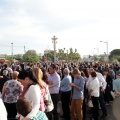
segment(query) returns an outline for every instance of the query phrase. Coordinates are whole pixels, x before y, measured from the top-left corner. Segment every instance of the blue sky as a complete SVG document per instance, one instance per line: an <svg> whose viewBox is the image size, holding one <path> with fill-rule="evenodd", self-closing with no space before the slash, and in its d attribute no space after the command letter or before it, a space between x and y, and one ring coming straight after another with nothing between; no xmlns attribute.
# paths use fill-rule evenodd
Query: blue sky
<svg viewBox="0 0 120 120"><path fill-rule="evenodd" d="M99 53L103 54L106 50L106 43L100 43L100 41L108 41L109 46L109 52L114 49L120 48L118 43L120 39L120 2L119 0L83 0L85 1L79 0L0 0L0 54L11 54L11 43L13 43L13 54L24 53L24 45L26 48L26 50L31 49L35 49L38 53L42 53L46 49L53 49L53 45L51 39L55 34L57 38L57 49L61 48L65 48L69 49L70 47L77 48L78 52L82 55L93 54L93 52L97 55L97 50L93 48L99 48Z"/></svg>

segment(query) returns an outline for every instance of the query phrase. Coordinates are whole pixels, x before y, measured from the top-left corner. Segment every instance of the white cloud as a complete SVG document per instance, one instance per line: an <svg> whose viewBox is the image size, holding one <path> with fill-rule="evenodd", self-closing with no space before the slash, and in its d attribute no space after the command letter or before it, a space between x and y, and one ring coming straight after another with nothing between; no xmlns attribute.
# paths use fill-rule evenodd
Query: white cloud
<svg viewBox="0 0 120 120"><path fill-rule="evenodd" d="M87 0L83 1L77 0L59 0L61 1L55 0L33 0L12 0L10 1L6 0L4 6L0 6L0 34L1 32L0 39L0 44L10 45L12 41L17 47L17 45L24 46L24 45L28 48L37 50L37 52L43 52L47 48L53 49L53 46L51 38L54 34L58 37L57 48L62 48L66 47L67 49L71 47L77 48L80 54L90 54L92 50L97 53L98 52L92 48L99 48L101 54L106 51L106 45L99 42L108 40L109 44L109 51L119 47L118 41L120 38L119 32L120 32L120 5L120 1L116 0ZM3 46L1 53L5 51L10 54L10 47L9 50ZM15 48L14 54L20 52L20 48ZM21 51L23 52L23 47Z"/></svg>

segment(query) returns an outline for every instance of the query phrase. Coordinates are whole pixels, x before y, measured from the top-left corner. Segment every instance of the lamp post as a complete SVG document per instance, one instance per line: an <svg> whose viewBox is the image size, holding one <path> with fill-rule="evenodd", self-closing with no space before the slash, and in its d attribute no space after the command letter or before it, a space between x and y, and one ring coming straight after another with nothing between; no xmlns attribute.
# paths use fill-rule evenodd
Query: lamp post
<svg viewBox="0 0 120 120"><path fill-rule="evenodd" d="M12 61L13 59L13 43L11 43L12 55Z"/></svg>
<svg viewBox="0 0 120 120"><path fill-rule="evenodd" d="M99 57L99 48L93 48L97 50L98 54Z"/></svg>
<svg viewBox="0 0 120 120"><path fill-rule="evenodd" d="M56 42L57 39L55 35L54 34L53 38L51 38L53 43L54 49L54 64L56 61L56 46L57 40Z"/></svg>
<svg viewBox="0 0 120 120"><path fill-rule="evenodd" d="M107 61L108 59L108 41L101 41L99 42L106 43L106 49Z"/></svg>

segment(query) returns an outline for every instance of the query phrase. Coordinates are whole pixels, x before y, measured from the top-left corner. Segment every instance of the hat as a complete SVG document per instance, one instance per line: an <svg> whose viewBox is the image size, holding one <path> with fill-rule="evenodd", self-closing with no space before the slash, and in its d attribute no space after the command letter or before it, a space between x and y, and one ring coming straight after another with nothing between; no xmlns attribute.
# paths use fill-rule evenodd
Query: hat
<svg viewBox="0 0 120 120"><path fill-rule="evenodd" d="M120 70L116 72L116 75L120 76Z"/></svg>

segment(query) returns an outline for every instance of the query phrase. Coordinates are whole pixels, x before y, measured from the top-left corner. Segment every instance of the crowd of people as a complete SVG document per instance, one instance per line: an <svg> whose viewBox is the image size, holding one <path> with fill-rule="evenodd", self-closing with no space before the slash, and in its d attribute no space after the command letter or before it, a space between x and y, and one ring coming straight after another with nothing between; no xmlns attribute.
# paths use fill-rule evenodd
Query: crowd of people
<svg viewBox="0 0 120 120"><path fill-rule="evenodd" d="M5 120L9 119L14 120L18 119L19 120L59 120L60 117L66 120L86 120L87 111L89 110L91 114L91 119L98 120L99 118L104 119L107 115L107 111L106 106L117 97L120 96L120 68L119 64L109 63L92 63L88 62L76 63L71 62L67 63L47 63L49 64L43 63L16 63L9 65L5 64L0 66L0 103L2 107L0 111L5 113L0 115L0 120ZM61 101L63 115L59 115L58 110L58 102ZM91 101L92 106L89 106L87 103ZM102 114L98 113L100 108L102 110Z"/></svg>

